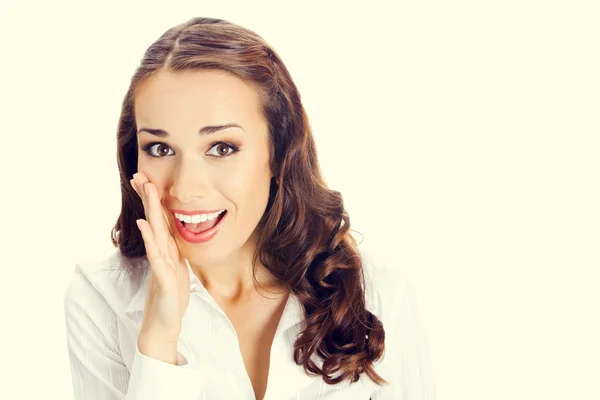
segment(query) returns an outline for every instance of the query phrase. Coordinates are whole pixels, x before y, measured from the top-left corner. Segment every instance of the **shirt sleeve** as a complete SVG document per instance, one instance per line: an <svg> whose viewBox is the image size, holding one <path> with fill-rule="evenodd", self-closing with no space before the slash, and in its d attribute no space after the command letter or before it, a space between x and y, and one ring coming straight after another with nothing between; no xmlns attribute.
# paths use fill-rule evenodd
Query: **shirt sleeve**
<svg viewBox="0 0 600 400"><path fill-rule="evenodd" d="M411 282L408 278L404 277L395 293L394 302L388 306L393 310L389 328L384 325L386 332L386 344L385 357L390 357L390 366L389 373L383 376L389 383L377 389L371 396L371 400L436 400L435 382L430 359L427 336L421 321L419 308L415 291Z"/></svg>
<svg viewBox="0 0 600 400"><path fill-rule="evenodd" d="M137 346L131 370L127 368L119 350L116 314L103 297L77 266L74 276L64 295L64 309L66 324L67 341L75 400L89 399L106 400L164 400L176 398L180 400L198 400L205 377L201 371L189 367L185 358L181 353L177 353L177 366L142 354Z"/></svg>

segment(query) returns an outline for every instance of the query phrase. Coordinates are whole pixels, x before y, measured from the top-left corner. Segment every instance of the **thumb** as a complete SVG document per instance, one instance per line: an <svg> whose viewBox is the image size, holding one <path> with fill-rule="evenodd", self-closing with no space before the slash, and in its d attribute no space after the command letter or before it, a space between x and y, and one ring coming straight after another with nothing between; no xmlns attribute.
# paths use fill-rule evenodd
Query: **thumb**
<svg viewBox="0 0 600 400"><path fill-rule="evenodd" d="M169 232L169 234L173 237L175 236L172 229L170 222L169 224L170 218L170 211L169 213L161 203L161 207L163 216L163 222Z"/></svg>

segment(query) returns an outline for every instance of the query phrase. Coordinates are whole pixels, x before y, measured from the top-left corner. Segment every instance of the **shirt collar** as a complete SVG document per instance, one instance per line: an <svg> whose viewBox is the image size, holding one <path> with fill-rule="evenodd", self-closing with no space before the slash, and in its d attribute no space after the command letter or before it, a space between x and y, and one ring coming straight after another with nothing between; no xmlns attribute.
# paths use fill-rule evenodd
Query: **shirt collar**
<svg viewBox="0 0 600 400"><path fill-rule="evenodd" d="M140 280L140 285L127 307L125 311L126 314L142 311L145 309L146 297L149 281L149 272L151 267L146 257L145 260L145 266L143 269L143 274ZM199 292L197 293L208 294L208 292L197 277L192 271L188 261L185 259L189 274L190 274L190 293Z"/></svg>
<svg viewBox="0 0 600 400"><path fill-rule="evenodd" d="M295 294L291 293L288 298L277 329L276 335L301 322L303 314L303 307ZM149 280L149 273L151 266L145 257L145 268L140 280L141 284L129 303L125 310L126 314L141 312L145 309L146 297ZM199 279L193 272L187 259L186 263L190 277L190 293L197 293L206 301L222 312L221 309Z"/></svg>

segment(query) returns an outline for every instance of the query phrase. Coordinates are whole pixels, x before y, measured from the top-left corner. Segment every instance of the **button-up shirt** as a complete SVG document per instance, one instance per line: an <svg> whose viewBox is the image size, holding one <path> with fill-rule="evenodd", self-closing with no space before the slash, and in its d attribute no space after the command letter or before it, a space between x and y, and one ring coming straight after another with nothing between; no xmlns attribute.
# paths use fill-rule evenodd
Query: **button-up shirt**
<svg viewBox="0 0 600 400"><path fill-rule="evenodd" d="M127 259L117 249L103 258L87 260L76 264L73 277L64 295L67 340L75 399L124 400L146 400L255 399L254 391L242 357L235 328L223 310L186 263L190 276L190 300L184 315L178 344L176 365L143 355L136 344L144 313L150 267L147 258ZM297 334L302 330L303 310L295 294L289 295L272 343L265 400L317 400L321 399L392 400L435 400L435 388L426 335L421 321L413 285L406 275L386 264L375 262L371 255L360 249L365 273L365 301L368 309L382 321L385 331L385 351L383 359L373 364L375 371L390 383L380 387L363 374L357 382L350 384L347 380L334 385L327 385L320 376L309 376L293 359L293 347ZM320 367L323 361L313 356L315 363ZM127 262L131 269L124 267Z"/></svg>

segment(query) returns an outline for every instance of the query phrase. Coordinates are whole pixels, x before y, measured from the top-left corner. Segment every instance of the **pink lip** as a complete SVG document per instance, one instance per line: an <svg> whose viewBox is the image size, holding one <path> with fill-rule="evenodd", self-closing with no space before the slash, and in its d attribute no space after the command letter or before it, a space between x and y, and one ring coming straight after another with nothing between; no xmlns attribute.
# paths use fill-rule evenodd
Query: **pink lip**
<svg viewBox="0 0 600 400"><path fill-rule="evenodd" d="M206 214L209 214L221 211L224 209L204 210L193 210L195 211L178 210L172 209L171 212L186 215Z"/></svg>
<svg viewBox="0 0 600 400"><path fill-rule="evenodd" d="M198 233L194 233L185 228L181 222L172 213L172 217L176 226L176 228L179 234L185 241L196 244L207 242L213 238L218 232L223 224L224 221L227 217L228 212L225 212L225 215L223 215L215 226L207 230Z"/></svg>

